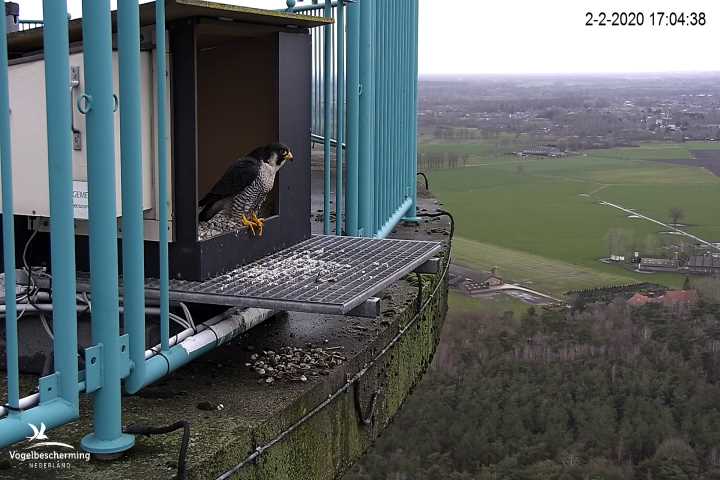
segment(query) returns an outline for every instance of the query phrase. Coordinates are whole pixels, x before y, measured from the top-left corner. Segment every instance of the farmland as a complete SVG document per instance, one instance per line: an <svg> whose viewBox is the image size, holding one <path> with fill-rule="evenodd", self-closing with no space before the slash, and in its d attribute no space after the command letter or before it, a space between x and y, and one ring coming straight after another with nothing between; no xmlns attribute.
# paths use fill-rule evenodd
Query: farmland
<svg viewBox="0 0 720 480"><path fill-rule="evenodd" d="M710 240L720 240L720 218L715 207L720 201L720 179L707 169L696 166L679 164L681 160L693 161L692 150L711 150L720 147L716 144L689 142L685 144L648 144L640 147L597 150L562 158L526 158L488 153L487 145L479 145L475 151L471 145L463 145L463 150L471 159L464 168L433 170L430 176L432 190L458 220L456 254L460 263L481 268L497 265L510 279L532 283L539 289L554 293L562 290L629 281L651 281L676 286L682 283L682 277L670 274L654 275L640 274L597 261L608 254L607 233L612 229L624 229L638 245L658 233L658 226L640 220L627 218L623 213L597 204L598 199L618 203L659 219L667 220L669 209L676 207L684 211L688 231Z"/></svg>

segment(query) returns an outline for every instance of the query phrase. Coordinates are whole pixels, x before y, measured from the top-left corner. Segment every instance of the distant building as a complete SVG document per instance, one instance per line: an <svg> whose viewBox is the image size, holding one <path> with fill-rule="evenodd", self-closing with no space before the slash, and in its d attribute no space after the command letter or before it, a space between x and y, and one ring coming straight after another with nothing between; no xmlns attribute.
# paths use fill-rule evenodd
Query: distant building
<svg viewBox="0 0 720 480"><path fill-rule="evenodd" d="M626 303L631 306L642 306L653 302L654 299L649 296L640 293L636 293L629 299L628 299Z"/></svg>
<svg viewBox="0 0 720 480"><path fill-rule="evenodd" d="M678 270L679 266L679 261L671 259L654 258L642 257L638 266L638 270L649 271L674 271Z"/></svg>
<svg viewBox="0 0 720 480"><path fill-rule="evenodd" d="M668 291L660 296L656 296L649 294L635 293L626 303L631 306L641 306L649 304L660 304L666 307L670 308L678 306L688 306L697 304L699 300L699 297L696 290L675 290L673 291Z"/></svg>
<svg viewBox="0 0 720 480"><path fill-rule="evenodd" d="M537 147L533 147L521 150L520 152L516 152L517 155L522 156L531 156L529 155L537 156L558 157L566 155L563 151L556 147L552 146L539 146Z"/></svg>
<svg viewBox="0 0 720 480"><path fill-rule="evenodd" d="M505 282L502 278L494 273L489 272L483 275L479 275L474 278L466 278L464 284L466 291L471 294L480 292L490 288L502 286Z"/></svg>
<svg viewBox="0 0 720 480"><path fill-rule="evenodd" d="M680 305L694 305L698 303L699 297L696 290L676 290L667 292L659 298L664 306L669 307Z"/></svg>
<svg viewBox="0 0 720 480"><path fill-rule="evenodd" d="M720 256L713 254L708 254L704 255L697 255L691 256L686 266L690 273L709 275L715 275L720 274Z"/></svg>

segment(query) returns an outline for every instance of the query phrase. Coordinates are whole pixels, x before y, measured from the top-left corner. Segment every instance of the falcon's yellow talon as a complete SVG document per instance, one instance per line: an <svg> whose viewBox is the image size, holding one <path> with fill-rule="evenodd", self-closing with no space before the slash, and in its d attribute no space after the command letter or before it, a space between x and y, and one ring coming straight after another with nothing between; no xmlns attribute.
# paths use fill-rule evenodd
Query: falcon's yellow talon
<svg viewBox="0 0 720 480"><path fill-rule="evenodd" d="M261 218L258 217L255 212L253 212L251 221L257 226L258 226L259 230L258 234L259 236L263 236L264 227L265 219Z"/></svg>
<svg viewBox="0 0 720 480"><path fill-rule="evenodd" d="M249 228L252 233L253 236L257 235L256 234L254 227L257 226L256 223L250 220L243 214L241 218L241 224Z"/></svg>

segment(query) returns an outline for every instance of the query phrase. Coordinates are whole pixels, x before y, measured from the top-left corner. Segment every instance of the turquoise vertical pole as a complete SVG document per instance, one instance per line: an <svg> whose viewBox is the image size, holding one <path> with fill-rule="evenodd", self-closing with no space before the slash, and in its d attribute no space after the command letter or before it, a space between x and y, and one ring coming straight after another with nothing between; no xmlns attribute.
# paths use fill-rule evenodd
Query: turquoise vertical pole
<svg viewBox="0 0 720 480"><path fill-rule="evenodd" d="M167 148L167 123L166 100L167 91L166 68L166 33L165 0L156 0L155 7L156 29L156 67L158 126L157 137L157 149L159 176L159 221L160 307L161 351L169 351L169 248L168 244L169 216L169 203L168 186L169 172Z"/></svg>
<svg viewBox="0 0 720 480"><path fill-rule="evenodd" d="M323 172L324 174L324 187L323 196L324 200L323 215L323 234L330 234L330 223L331 167L330 159L331 153L331 133L332 111L331 107L332 85L332 28L329 24L323 27L324 33L324 59L323 82L324 93L323 96L323 108L324 120L323 124L324 152L323 156L324 162ZM332 17L332 8L331 1L326 1L324 7L324 15L327 19Z"/></svg>
<svg viewBox="0 0 720 480"><path fill-rule="evenodd" d="M54 347L54 370L60 374L60 396L72 405L75 415L79 415L78 387L76 290L73 203L72 140L70 133L71 129L70 78L67 4L66 0L43 0L44 19L43 32L44 46L48 155L49 192L50 196L51 262L53 278L52 288Z"/></svg>
<svg viewBox="0 0 720 480"><path fill-rule="evenodd" d="M345 13L344 0L339 0L337 8L337 106L336 128L337 130L336 161L336 235L342 235L343 231L343 224L342 220L343 214L342 204L343 198L343 160L344 154L343 145L345 142L345 104L346 100L345 81L345 37L346 33L345 22Z"/></svg>
<svg viewBox="0 0 720 480"><path fill-rule="evenodd" d="M419 0L411 0L409 24L411 25L411 30L410 47L408 51L410 55L410 101L409 109L412 115L412 120L410 123L410 151L408 156L409 168L407 181L409 186L410 196L412 202L404 218L404 220L418 222L417 211L417 109L418 87L418 44Z"/></svg>
<svg viewBox="0 0 720 480"><path fill-rule="evenodd" d="M376 5L376 27L379 31L376 62L380 71L380 82L376 84L376 95L381 95L380 110L381 119L380 133L383 139L381 143L381 152L378 156L378 161L380 176L376 176L376 188L379 192L379 204L375 206L377 211L374 231L377 232L389 217L388 206L389 165L391 161L391 152L392 146L395 142L391 135L392 115L391 106L392 100L391 96L392 92L389 75L391 71L392 53L388 47L391 37L391 33L388 28L389 17L388 10L391 6L389 2L381 2Z"/></svg>
<svg viewBox="0 0 720 480"><path fill-rule="evenodd" d="M358 168L359 146L360 74L360 18L361 2L358 1L347 6L347 114L347 187L345 197L345 215L346 231L348 235L354 236L358 235Z"/></svg>
<svg viewBox="0 0 720 480"><path fill-rule="evenodd" d="M385 143L385 132L383 128L384 114L384 107L383 103L385 90L385 87L382 76L384 71L383 67L384 59L382 52L382 39L381 35L382 29L377 26L376 22L373 22L374 39L373 50L380 50L374 57L372 61L372 67L374 71L374 138L372 144L373 149L372 162L374 169L374 182L373 187L374 199L372 215L372 225L369 230L369 234L373 234L377 229L376 225L379 223L380 214L383 207L381 199L379 198L382 194L382 188L377 188L377 182L381 181L384 177L381 165ZM382 4L375 3L375 0L370 0L373 2L374 18L383 16L377 12L382 8Z"/></svg>
<svg viewBox="0 0 720 480"><path fill-rule="evenodd" d="M403 158L403 143L404 133L402 127L403 112L401 103L403 86L400 74L402 63L403 48L402 39L403 32L406 28L402 21L403 2L395 2L393 5L392 24L391 29L393 33L393 41L392 45L393 55L392 67L393 97L393 105L394 115L393 124L395 144L395 155L393 155L391 168L393 181L390 185L390 189L392 197L392 206L396 209L403 201L399 194L400 190L399 186L403 181L398 168Z"/></svg>
<svg viewBox="0 0 720 480"><path fill-rule="evenodd" d="M405 76L405 70L407 46L405 41L407 28L399 28L396 37L396 67L395 74L397 107L397 127L398 137L397 155L394 161L394 176L393 191L394 201L396 205L400 205L405 199L405 175L403 170L407 153L407 130L408 126L406 121L407 111L407 106L405 103L405 94L408 88ZM406 20L408 1L404 0L396 5L396 10L395 21L398 26L406 25Z"/></svg>
<svg viewBox="0 0 720 480"><path fill-rule="evenodd" d="M138 0L118 0L117 16L120 84L120 117L122 184L122 229L124 304L124 324L126 333L129 333L129 352L133 367L130 377L126 380L126 388L131 394L143 387L145 364L145 309L144 286L144 247L141 132L140 49L139 10Z"/></svg>
<svg viewBox="0 0 720 480"><path fill-rule="evenodd" d="M16 294L16 282L14 232L14 219L10 122L7 39L6 32L6 23L3 19L0 23L0 168L2 187L3 224L3 252L5 279L5 296L6 302L5 323L8 393L8 405L14 409L19 409L19 375ZM16 415L17 411L11 410L11 414Z"/></svg>
<svg viewBox="0 0 720 480"><path fill-rule="evenodd" d="M397 182L397 175L395 169L398 159L398 148L401 137L398 126L398 95L396 74L398 58L401 53L397 39L402 30L398 22L397 13L399 2L387 3L387 18L385 24L387 38L385 50L387 58L388 77L389 107L388 135L390 139L386 162L387 178L385 186L386 192L386 202L384 222L388 220L398 205L395 194L395 186Z"/></svg>
<svg viewBox="0 0 720 480"><path fill-rule="evenodd" d="M89 219L90 265L92 300L92 342L103 347L99 360L102 370L102 387L94 393L94 433L83 438L81 444L86 451L98 454L108 454L120 452L131 448L134 443L134 436L122 434L121 413L121 378L118 299L118 266L115 182L114 110L113 83L112 40L109 0L84 0L82 4L83 20L84 75L86 92L87 120L87 161L89 185Z"/></svg>
<svg viewBox="0 0 720 480"><path fill-rule="evenodd" d="M375 68L374 43L375 4L374 0L362 0L362 7L360 13L360 79L361 85L360 108L359 157L359 224L362 236L372 236L374 232L374 214L375 210L374 197L375 174L374 169L374 155L375 99L375 90L374 86Z"/></svg>

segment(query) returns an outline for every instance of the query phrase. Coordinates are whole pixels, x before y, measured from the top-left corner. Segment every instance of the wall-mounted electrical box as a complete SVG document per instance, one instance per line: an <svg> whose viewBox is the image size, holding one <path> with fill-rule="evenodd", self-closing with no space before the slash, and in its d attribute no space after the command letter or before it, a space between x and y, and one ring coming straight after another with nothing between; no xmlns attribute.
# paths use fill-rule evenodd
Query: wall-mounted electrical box
<svg viewBox="0 0 720 480"><path fill-rule="evenodd" d="M9 69L9 75L13 164L14 207L16 214L37 217L49 217L50 211L49 201L48 154L44 62L42 58L29 57L12 60ZM85 116L79 111L78 100L84 89L84 65L82 52L70 55L71 76L68 94L71 100L71 132L67 133L73 137L73 166L74 214L76 219L84 220L88 218L87 158ZM151 52L143 51L140 56L142 91L141 111L142 123L143 190L143 207L149 211L154 207L154 190L153 186L155 157L153 145L154 119L153 59ZM117 111L115 117L115 145L116 201L117 217L122 215L120 180L120 117ZM115 92L118 84L118 56L116 51L113 56Z"/></svg>

